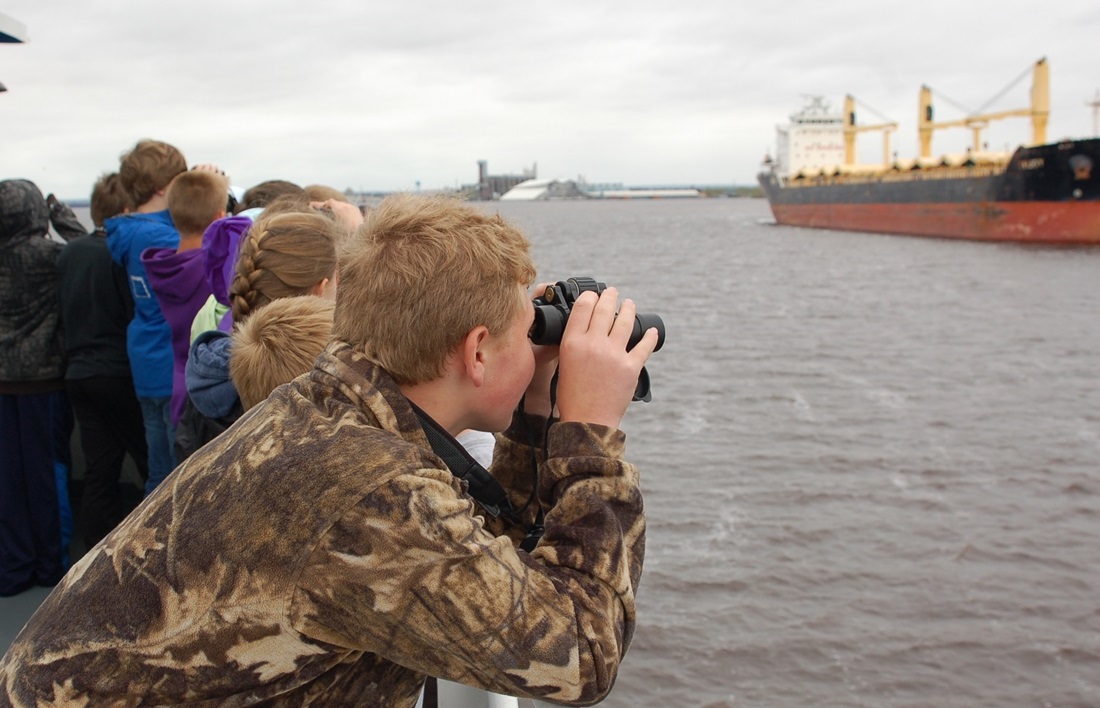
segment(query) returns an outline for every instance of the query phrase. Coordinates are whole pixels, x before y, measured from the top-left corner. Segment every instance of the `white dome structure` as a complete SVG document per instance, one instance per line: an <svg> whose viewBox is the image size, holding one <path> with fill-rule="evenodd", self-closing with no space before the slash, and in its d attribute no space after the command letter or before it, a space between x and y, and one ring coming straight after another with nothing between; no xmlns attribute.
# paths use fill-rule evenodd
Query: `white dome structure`
<svg viewBox="0 0 1100 708"><path fill-rule="evenodd" d="M545 179L530 179L518 184L500 197L500 201L535 201L557 199L567 199L582 198L586 196L577 186L573 180Z"/></svg>

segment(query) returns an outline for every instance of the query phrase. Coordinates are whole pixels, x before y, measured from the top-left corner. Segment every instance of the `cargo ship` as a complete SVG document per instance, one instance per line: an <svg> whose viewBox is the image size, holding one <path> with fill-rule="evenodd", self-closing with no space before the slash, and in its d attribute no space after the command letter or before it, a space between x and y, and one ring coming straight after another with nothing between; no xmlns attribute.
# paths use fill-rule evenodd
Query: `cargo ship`
<svg viewBox="0 0 1100 708"><path fill-rule="evenodd" d="M956 121L934 122L931 89L922 86L919 103L920 157L903 162L890 155L889 139L897 124L856 125L855 99L846 96L843 113L833 113L823 98L813 96L788 125L779 127L776 159L768 157L758 178L778 224L804 227L958 239L1076 245L1100 245L1100 138L1046 142L1046 126L1049 114L1049 67L1044 57L1034 65L1030 108L974 115ZM1033 141L1009 153L992 153L983 149L980 132L992 121L1012 116L1031 117ZM964 154L931 157L932 131L949 127L966 127L973 131L973 144ZM871 130L883 133L883 163L864 166L855 162L855 136Z"/></svg>

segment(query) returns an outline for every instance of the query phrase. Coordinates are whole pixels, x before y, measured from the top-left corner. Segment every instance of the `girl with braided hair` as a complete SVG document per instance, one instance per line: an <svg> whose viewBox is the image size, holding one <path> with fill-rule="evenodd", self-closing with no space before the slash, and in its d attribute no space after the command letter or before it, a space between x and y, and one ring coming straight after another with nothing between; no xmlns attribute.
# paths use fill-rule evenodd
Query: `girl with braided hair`
<svg viewBox="0 0 1100 708"><path fill-rule="evenodd" d="M297 208L266 209L241 237L235 276L229 288L230 313L234 327L267 304L277 299L309 295L334 299L337 280L337 249L345 234L345 227L322 212L305 207L308 211ZM178 454L183 460L235 421L244 411L230 375L231 333L218 329L201 333L192 343L186 368L186 386L189 399L176 441Z"/></svg>
<svg viewBox="0 0 1100 708"><path fill-rule="evenodd" d="M342 232L336 222L316 212L285 211L262 215L252 226L242 241L237 263L237 274L230 288L230 299L234 323L241 322L251 313L275 299L305 295L317 295L331 299L335 298L337 256L336 251Z"/></svg>

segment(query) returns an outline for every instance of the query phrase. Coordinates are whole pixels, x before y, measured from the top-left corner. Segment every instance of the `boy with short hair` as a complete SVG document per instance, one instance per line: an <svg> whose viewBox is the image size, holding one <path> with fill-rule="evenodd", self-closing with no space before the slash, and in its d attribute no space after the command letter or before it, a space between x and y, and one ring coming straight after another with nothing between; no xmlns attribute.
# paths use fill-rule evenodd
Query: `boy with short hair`
<svg viewBox="0 0 1100 708"><path fill-rule="evenodd" d="M157 247L176 249L179 245L179 234L167 209L167 187L175 176L187 170L186 161L178 149L166 143L143 139L121 157L119 179L132 204L132 212L106 220L107 242L113 259L123 267L127 274L134 303L134 315L127 329L127 348L135 389L141 405L148 448L149 477L146 482L146 494L150 493L175 467L174 438L170 416L170 403L173 385L173 355L170 330L148 280L141 254L146 248Z"/></svg>
<svg viewBox="0 0 1100 708"><path fill-rule="evenodd" d="M121 156L119 173L122 186L126 192L135 211L143 213L155 213L166 208L166 189L175 176L187 170L187 165L183 155L177 148L165 142L148 139L143 139Z"/></svg>
<svg viewBox="0 0 1100 708"><path fill-rule="evenodd" d="M230 375L246 411L261 402L277 387L309 371L329 341L333 324L334 302L321 296L308 295L276 299L259 309L239 324L232 335L231 356L229 363Z"/></svg>
<svg viewBox="0 0 1100 708"><path fill-rule="evenodd" d="M173 431L178 426L186 398L184 374L191 338L191 329L195 316L212 292L206 277L201 248L204 232L211 223L225 216L229 185L224 176L215 171L197 169L181 173L173 179L166 192L166 203L172 220L179 232L178 247L154 247L145 249L141 255L141 261L170 332L173 372L170 403L170 420ZM177 449L173 459L183 459Z"/></svg>
<svg viewBox="0 0 1100 708"><path fill-rule="evenodd" d="M105 223L108 218L128 213L132 207L128 194L124 191L118 172L104 173L94 184L89 203L89 213L93 223L94 232L104 237L106 232Z"/></svg>
<svg viewBox="0 0 1100 708"><path fill-rule="evenodd" d="M166 193L167 207L180 236L180 242L177 252L181 253L201 248L204 231L214 221L226 215L227 198L229 189L228 181L225 176L215 171L196 168L190 171L182 173L172 180Z"/></svg>
<svg viewBox="0 0 1100 708"><path fill-rule="evenodd" d="M179 467L170 480L67 576L0 662L0 685L17 707L51 701L61 691L71 702L172 704L183 702L414 706L427 674L502 693L582 706L597 702L609 693L636 624L634 595L641 573L645 525L637 470L622 458L626 435L617 429L658 334L652 329L627 352L636 308L612 289L577 297L560 347L534 347L527 338L535 311L526 290L536 273L526 238L504 220L458 202L407 195L387 198L358 233L341 263L332 340L310 373L282 387ZM466 428L502 431L491 471L515 511L472 499L432 446ZM530 554L515 547L538 520L546 530ZM558 419L551 422L550 383L559 354Z"/></svg>

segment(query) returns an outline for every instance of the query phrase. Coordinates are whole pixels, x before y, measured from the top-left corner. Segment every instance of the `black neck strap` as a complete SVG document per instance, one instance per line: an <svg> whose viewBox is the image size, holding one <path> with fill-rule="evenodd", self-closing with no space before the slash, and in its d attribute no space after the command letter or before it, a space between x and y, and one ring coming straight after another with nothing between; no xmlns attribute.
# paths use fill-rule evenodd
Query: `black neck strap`
<svg viewBox="0 0 1100 708"><path fill-rule="evenodd" d="M410 404L415 412L433 450L446 464L454 476L466 482L469 495L494 518L503 514L506 518L511 518L513 514L512 506L502 485L482 466L442 427L422 410L410 401Z"/></svg>

